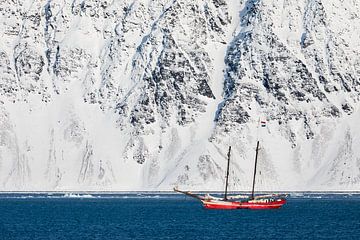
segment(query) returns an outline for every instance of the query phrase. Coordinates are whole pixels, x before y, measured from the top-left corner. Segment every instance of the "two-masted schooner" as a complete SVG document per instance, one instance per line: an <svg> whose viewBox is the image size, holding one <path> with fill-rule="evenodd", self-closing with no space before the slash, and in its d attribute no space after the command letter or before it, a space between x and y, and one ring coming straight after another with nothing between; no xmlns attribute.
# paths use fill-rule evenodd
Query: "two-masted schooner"
<svg viewBox="0 0 360 240"><path fill-rule="evenodd" d="M228 187L229 172L231 153L231 146L229 146L227 157L227 166L225 187L224 194L223 198L216 197L206 194L203 196L193 193L189 191L182 191L174 187L174 191L185 194L189 196L197 199L201 201L203 205L206 209L274 209L279 208L286 203L285 195L277 194L271 194L267 195L255 196L254 191L255 187L256 171L258 155L259 147L259 141L257 141L256 151L255 158L255 163L251 195L237 195L229 196L227 191Z"/></svg>

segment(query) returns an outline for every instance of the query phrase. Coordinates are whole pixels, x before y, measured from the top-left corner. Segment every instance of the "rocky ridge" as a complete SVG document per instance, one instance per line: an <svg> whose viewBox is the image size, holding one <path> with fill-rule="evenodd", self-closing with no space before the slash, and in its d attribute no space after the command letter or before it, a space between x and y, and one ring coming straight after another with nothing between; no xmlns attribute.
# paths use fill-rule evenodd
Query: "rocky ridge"
<svg viewBox="0 0 360 240"><path fill-rule="evenodd" d="M112 1L106 0L72 0L26 1L2 0L0 6L1 16L0 69L0 190L150 190L167 189L176 185L187 188L217 190L222 189L224 182L225 160L228 144L233 146L231 190L249 190L256 138L261 139L258 190L357 190L360 183L359 125L360 75L359 17L360 1L329 1L320 0L284 1L164 0L159 1L147 0ZM258 128L259 119L268 121L266 128Z"/></svg>

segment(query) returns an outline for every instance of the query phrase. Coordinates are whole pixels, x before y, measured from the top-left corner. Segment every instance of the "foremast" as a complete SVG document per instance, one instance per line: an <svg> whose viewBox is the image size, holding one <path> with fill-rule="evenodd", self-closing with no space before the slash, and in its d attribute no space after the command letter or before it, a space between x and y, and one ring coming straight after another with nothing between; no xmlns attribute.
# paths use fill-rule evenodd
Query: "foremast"
<svg viewBox="0 0 360 240"><path fill-rule="evenodd" d="M228 159L227 166L226 177L226 181L224 195L224 200L228 200L227 197L228 180L229 174L230 158L231 154L231 146L229 146L228 154L227 155Z"/></svg>
<svg viewBox="0 0 360 240"><path fill-rule="evenodd" d="M251 199L254 199L254 193L255 183L256 175L257 161L258 157L259 145L259 141L258 139L256 148L255 161L254 172L253 177L252 190L251 195Z"/></svg>

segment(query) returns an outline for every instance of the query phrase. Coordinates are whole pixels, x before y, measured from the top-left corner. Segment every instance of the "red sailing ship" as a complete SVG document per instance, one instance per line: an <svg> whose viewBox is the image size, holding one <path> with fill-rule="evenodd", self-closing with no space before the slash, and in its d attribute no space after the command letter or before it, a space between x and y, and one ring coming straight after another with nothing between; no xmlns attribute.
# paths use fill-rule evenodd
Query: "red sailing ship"
<svg viewBox="0 0 360 240"><path fill-rule="evenodd" d="M257 161L259 148L259 141L257 141L254 172L253 178L252 191L250 196L240 195L228 196L227 192L228 184L229 172L231 149L231 145L229 148L228 155L227 153L228 158L226 176L226 182L225 186L224 197L222 198L215 197L208 194L206 194L203 196L193 193L189 191L181 191L174 187L174 191L185 194L189 196L197 199L201 201L203 205L206 209L275 209L279 208L286 203L286 195L276 194L257 196L254 195L256 172Z"/></svg>

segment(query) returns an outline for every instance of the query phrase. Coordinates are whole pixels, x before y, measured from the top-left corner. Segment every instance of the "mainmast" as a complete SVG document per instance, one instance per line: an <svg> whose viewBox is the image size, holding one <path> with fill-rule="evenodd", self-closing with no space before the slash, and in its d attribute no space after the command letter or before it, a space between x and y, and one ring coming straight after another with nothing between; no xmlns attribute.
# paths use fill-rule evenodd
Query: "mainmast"
<svg viewBox="0 0 360 240"><path fill-rule="evenodd" d="M253 178L252 191L251 195L251 199L254 199L254 193L255 181L256 173L257 161L258 155L259 145L259 141L257 141L256 151L255 160L254 173Z"/></svg>
<svg viewBox="0 0 360 240"><path fill-rule="evenodd" d="M228 155L227 153L228 159L227 167L226 178L226 183L225 187L224 200L227 200L227 194L228 180L229 172L230 158L231 150L231 146L229 146Z"/></svg>

